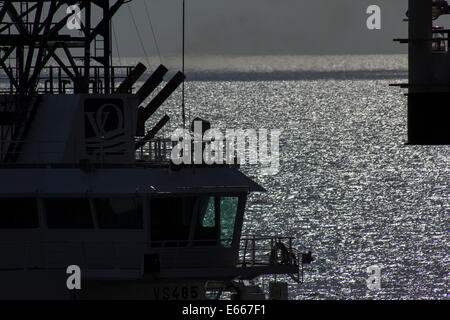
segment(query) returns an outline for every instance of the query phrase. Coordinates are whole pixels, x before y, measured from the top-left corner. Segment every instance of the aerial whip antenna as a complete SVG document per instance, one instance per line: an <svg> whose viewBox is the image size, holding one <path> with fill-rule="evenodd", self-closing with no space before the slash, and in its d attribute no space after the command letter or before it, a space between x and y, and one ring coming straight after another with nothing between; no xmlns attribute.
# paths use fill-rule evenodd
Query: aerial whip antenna
<svg viewBox="0 0 450 320"><path fill-rule="evenodd" d="M182 73L185 74L185 0L183 0L182 7L182 58ZM184 80L182 83L182 115L183 129L185 129L185 89Z"/></svg>

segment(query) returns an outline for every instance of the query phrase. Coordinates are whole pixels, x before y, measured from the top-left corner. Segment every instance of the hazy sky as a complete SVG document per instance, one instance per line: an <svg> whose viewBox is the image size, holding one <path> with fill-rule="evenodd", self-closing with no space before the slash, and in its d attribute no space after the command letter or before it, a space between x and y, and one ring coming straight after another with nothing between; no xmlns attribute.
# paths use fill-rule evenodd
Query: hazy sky
<svg viewBox="0 0 450 320"><path fill-rule="evenodd" d="M241 55L290 54L375 53L406 53L406 46L392 42L393 38L407 36L407 23L403 22L408 0L229 0L186 0L186 54ZM182 0L133 0L130 4L149 55L157 55L143 2L146 1L162 56L181 53L181 20ZM114 20L114 24L120 44L120 56L144 56L139 42L127 6L126 4ZM366 8L372 4L380 5L382 12L382 30L371 31L366 28Z"/></svg>

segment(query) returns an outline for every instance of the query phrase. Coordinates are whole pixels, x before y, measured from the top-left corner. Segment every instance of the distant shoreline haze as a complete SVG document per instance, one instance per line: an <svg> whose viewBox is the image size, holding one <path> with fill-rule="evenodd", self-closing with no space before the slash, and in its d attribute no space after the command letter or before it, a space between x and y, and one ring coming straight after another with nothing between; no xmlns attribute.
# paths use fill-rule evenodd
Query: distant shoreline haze
<svg viewBox="0 0 450 320"><path fill-rule="evenodd" d="M210 77L224 78L229 77L245 78L246 75L252 75L258 78L265 76L278 80L288 79L299 80L324 76L331 78L338 76L369 78L376 75L385 74L387 78L404 78L407 74L407 55L287 55L265 56L232 56L200 55L196 56L188 55L186 59L186 70L187 80L203 79L207 80ZM136 57L120 58L120 64L135 65L139 62L149 65L148 72L152 71L161 63L165 65L170 69L169 76L181 68L181 57L177 56L155 57ZM114 63L119 63L119 59L114 59Z"/></svg>

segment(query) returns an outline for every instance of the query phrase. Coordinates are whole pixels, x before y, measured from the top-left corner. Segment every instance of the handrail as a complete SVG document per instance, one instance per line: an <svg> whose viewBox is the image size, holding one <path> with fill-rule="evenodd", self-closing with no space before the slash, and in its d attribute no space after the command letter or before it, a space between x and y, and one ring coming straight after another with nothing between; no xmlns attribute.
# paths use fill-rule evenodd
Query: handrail
<svg viewBox="0 0 450 320"><path fill-rule="evenodd" d="M63 94L67 94L74 93L75 86L71 78L67 75L65 75L64 71L59 65L51 65L43 68L40 74L39 80L37 84L36 92L41 94L48 93L52 94L56 93ZM101 94L104 93L103 76L101 72L105 67L96 65L90 67L89 82L90 82L89 93ZM111 80L111 86L115 88L125 79L126 79L132 68L131 66L119 66L110 66ZM0 94L13 94L17 93L15 87L10 85L10 79L1 68L0 71L0 82L5 81L5 87L0 87ZM13 66L8 68L13 75L18 68ZM82 66L78 66L78 72L82 75L83 68ZM34 66L30 69L33 70Z"/></svg>
<svg viewBox="0 0 450 320"><path fill-rule="evenodd" d="M146 142L134 151L135 156L134 161L142 163L164 163L168 164L171 160L172 152L175 143L169 138L154 138ZM61 154L61 151L52 151L52 148L65 145L67 142L63 140L0 140L0 151L4 149L4 154L0 154L0 162L1 164L10 144L22 144L30 146L33 151L29 151L27 155L35 159L30 163L42 163L43 156ZM114 143L119 144L129 145L133 151L135 144L140 141L140 137L134 137L134 139L122 140L115 140ZM236 166L239 162L236 158L234 163L230 164L225 161L227 158L227 151L226 142L223 145L223 158L226 165ZM79 145L73 144L73 154L75 155L79 152L78 149ZM14 152L12 153L18 157L26 152L22 150ZM192 163L194 163L194 152L192 155ZM64 149L64 152L71 152L70 150ZM102 153L101 148L98 152Z"/></svg>
<svg viewBox="0 0 450 320"><path fill-rule="evenodd" d="M0 272L4 270L57 270L66 268L70 265L77 265L86 270L113 270L117 272L134 270L138 274L143 274L144 254L167 254L164 259L167 268L182 267L180 260L182 252L188 253L189 248L195 248L201 246L215 250L221 241L217 239L203 240L183 240L139 241L134 240L126 241L96 241L76 240L54 241L0 241L0 254L3 258L0 262ZM270 262L267 253L272 254L275 247L269 245L261 255L252 250L245 252L246 248L239 247L238 262L233 266L245 269L249 266L254 268L267 267L272 267L271 271L287 273L295 281L302 284L303 278L303 262L300 276L300 265L301 253L292 247L293 237L253 237L240 239L245 243L250 240L255 242L272 240L279 244L280 239L289 241L288 260L284 262ZM245 261L246 256L251 253L253 260ZM121 276L122 272L115 275Z"/></svg>
<svg viewBox="0 0 450 320"><path fill-rule="evenodd" d="M135 152L135 160L141 162L169 162L170 160L173 143L169 138L156 138L148 141L137 150ZM27 154L37 159L33 162L39 163L44 156L61 154L61 151L52 151L52 148L65 145L68 141L60 140L8 140L0 140L0 150L4 150L6 152L8 145L15 144L29 144L33 151ZM130 144L132 150L134 150L134 146L136 142L140 141L140 138L136 138L129 140L124 140L114 141L117 143ZM18 151L12 153L18 157L27 152L22 150ZM0 164L5 155L6 154L0 154ZM76 155L77 150L74 148L74 152Z"/></svg>
<svg viewBox="0 0 450 320"><path fill-rule="evenodd" d="M244 265L256 266L257 265L272 265L277 262L276 259L277 249L281 247L282 252L285 256L281 262L282 264L291 265L298 265L300 252L296 249L293 246L294 237L264 236L258 236L244 236L240 239L239 264Z"/></svg>

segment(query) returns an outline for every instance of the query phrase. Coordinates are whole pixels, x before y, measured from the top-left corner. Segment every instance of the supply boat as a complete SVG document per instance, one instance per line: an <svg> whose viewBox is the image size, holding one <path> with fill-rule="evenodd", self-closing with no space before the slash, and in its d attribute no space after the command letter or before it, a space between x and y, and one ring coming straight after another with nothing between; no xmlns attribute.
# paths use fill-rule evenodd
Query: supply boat
<svg viewBox="0 0 450 320"><path fill-rule="evenodd" d="M162 64L147 74L145 65L117 66L112 63L111 44L111 22L113 17L127 1L68 1L0 1L0 64L1 68L0 123L0 299L187 299L219 298L226 291L235 299L264 299L268 296L252 281L263 275L289 275L295 281L300 282L300 265L311 262L313 258L296 250L296 241L293 237L241 235L248 194L266 190L241 172L235 161L221 165L192 164L176 166L171 159L174 141L156 136L170 119L166 114L160 121L152 116L185 79L183 72L177 72L165 82L169 70ZM273 282L271 296L277 298L287 298L287 284ZM70 23L80 23L76 31L68 28Z"/></svg>

